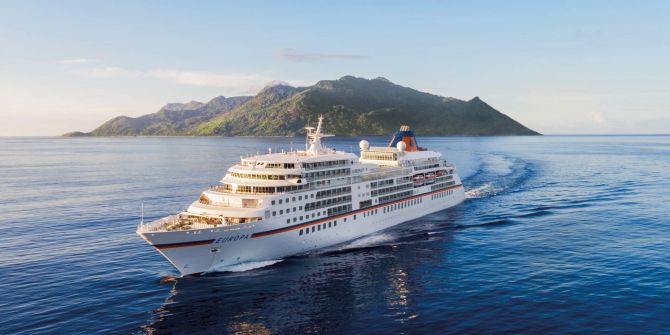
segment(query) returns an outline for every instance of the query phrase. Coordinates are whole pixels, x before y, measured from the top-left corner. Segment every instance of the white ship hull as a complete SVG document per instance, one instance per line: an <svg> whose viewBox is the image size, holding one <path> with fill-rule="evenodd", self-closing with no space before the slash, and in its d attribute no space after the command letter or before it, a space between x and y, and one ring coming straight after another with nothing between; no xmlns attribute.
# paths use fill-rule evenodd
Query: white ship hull
<svg viewBox="0 0 670 335"><path fill-rule="evenodd" d="M333 216L296 223L277 222L249 223L225 227L169 231L151 231L148 226L139 225L138 233L161 253L183 276L217 271L228 266L249 262L274 260L331 246L356 239L423 216L455 206L464 201L464 190L459 178L457 185L431 192L429 186L416 188L414 196Z"/></svg>
<svg viewBox="0 0 670 335"><path fill-rule="evenodd" d="M229 168L220 185L207 190L184 211L176 215L138 226L137 233L154 247L184 275L196 274L222 270L230 266L249 262L270 261L350 241L461 203L464 199L463 187L454 165L441 158L441 154L418 146L413 131L402 125L387 147L371 147L367 141L360 141L361 156L323 147L322 142L322 116L316 128L307 127L307 150L272 153L241 158L241 162Z"/></svg>

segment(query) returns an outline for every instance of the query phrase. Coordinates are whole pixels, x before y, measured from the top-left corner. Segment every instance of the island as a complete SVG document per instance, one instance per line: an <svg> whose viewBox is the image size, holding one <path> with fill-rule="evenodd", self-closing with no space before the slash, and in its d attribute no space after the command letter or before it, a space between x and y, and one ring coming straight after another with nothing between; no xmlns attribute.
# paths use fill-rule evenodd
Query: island
<svg viewBox="0 0 670 335"><path fill-rule="evenodd" d="M305 124L315 123L319 115L324 115L328 121L328 132L340 135L356 136L365 135L386 135L392 133L402 124L409 125L422 136L461 136L540 135L490 106L478 97L466 101L432 94L395 84L384 78L367 79L350 76L345 76L336 80L322 80L311 86L297 88L281 82L274 82L266 86L256 96L217 97L207 102L170 103L154 113L136 117L118 116L106 122L89 133L77 131L68 133L62 136L290 136L300 134Z"/></svg>

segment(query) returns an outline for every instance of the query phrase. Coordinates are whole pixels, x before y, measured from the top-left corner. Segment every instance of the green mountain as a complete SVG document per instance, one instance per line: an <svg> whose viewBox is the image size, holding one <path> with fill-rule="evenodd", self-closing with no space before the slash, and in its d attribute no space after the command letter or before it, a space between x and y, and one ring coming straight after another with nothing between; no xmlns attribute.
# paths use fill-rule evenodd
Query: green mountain
<svg viewBox="0 0 670 335"><path fill-rule="evenodd" d="M206 104L191 103L172 108L165 107L158 112L137 118L118 117L107 122L89 134L92 135L212 135L229 136L244 135L267 136L297 135L307 123L314 124L319 114L325 115L327 132L342 135L386 135L396 130L402 124L410 125L419 135L540 135L496 110L477 97L466 101L429 94L395 84L383 78L367 79L346 76L336 80L323 80L312 86L297 88L282 84L275 84L266 87L253 97L223 98L225 102L233 98L235 102L209 107L215 99Z"/></svg>
<svg viewBox="0 0 670 335"><path fill-rule="evenodd" d="M224 114L252 98L250 97L236 97L228 98L221 96L213 99L207 103L203 103L194 101L184 104L178 103L170 103L165 106L155 113L149 114L135 118L124 116L116 117L106 122L88 134L70 133L65 135L75 136L90 135L94 136L141 135L184 135L190 128Z"/></svg>

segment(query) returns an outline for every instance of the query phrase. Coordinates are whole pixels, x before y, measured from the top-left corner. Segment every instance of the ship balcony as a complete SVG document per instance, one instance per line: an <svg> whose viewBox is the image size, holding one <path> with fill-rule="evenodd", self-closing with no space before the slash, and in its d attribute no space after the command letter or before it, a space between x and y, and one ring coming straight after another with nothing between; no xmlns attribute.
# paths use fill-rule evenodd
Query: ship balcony
<svg viewBox="0 0 670 335"><path fill-rule="evenodd" d="M205 205L210 205L215 207L234 208L257 208L262 206L264 199L254 198L247 198L234 195L224 194L217 192L213 192L209 190L202 193L198 199L198 203Z"/></svg>
<svg viewBox="0 0 670 335"><path fill-rule="evenodd" d="M218 217L222 216L227 217L250 217L263 216L264 209L266 208L259 205L252 207L232 206L228 207L202 203L199 201L194 202L188 207L187 212L192 213L197 215L214 216Z"/></svg>
<svg viewBox="0 0 670 335"><path fill-rule="evenodd" d="M354 176L352 183L355 183L367 181L372 181L386 178L397 177L402 177L411 174L412 170L405 168L391 168L387 169L379 169L383 171L377 172L373 172Z"/></svg>
<svg viewBox="0 0 670 335"><path fill-rule="evenodd" d="M208 229L225 227L254 222L261 220L261 217L211 217L188 214L180 214L166 217L147 223L141 222L137 229L138 233L166 232L171 231L181 231L203 229Z"/></svg>

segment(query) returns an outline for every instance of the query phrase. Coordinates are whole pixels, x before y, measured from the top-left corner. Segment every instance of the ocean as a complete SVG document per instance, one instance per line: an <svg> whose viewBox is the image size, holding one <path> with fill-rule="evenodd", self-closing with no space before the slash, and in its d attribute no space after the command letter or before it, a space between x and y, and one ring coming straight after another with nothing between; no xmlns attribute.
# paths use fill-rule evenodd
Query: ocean
<svg viewBox="0 0 670 335"><path fill-rule="evenodd" d="M214 185L243 154L302 147L303 138L138 138L0 138L0 334L295 334L299 333L348 334L567 334L670 334L670 136L546 136L538 137L418 137L419 145L442 152L446 159L455 163L465 186L467 199L463 204L348 243L312 253L264 263L246 265L202 277L174 279L178 272L135 233L143 202L146 221L181 211L210 185ZM326 143L341 150L356 150L359 138L326 138ZM385 145L388 138L371 138L372 145Z"/></svg>

